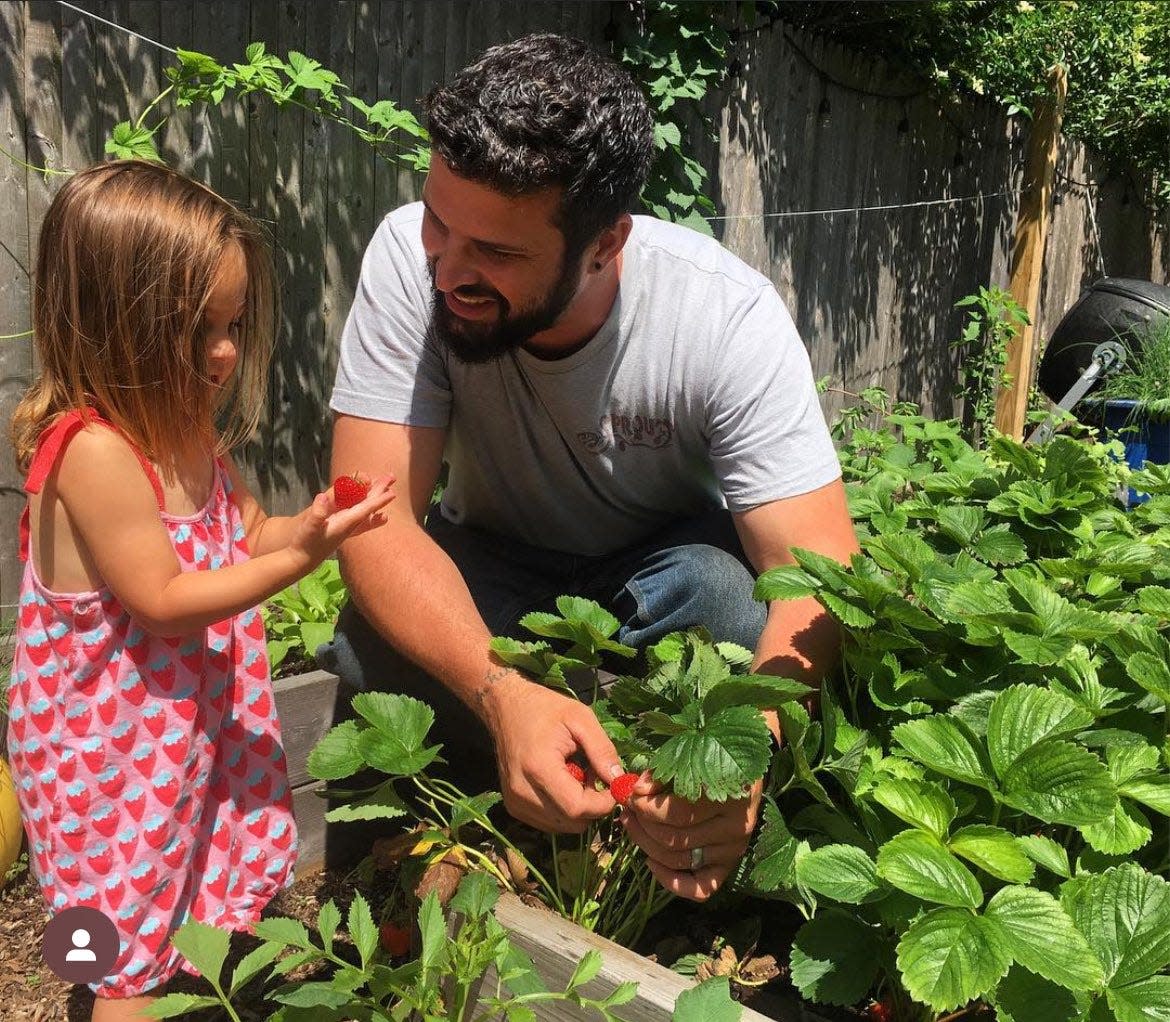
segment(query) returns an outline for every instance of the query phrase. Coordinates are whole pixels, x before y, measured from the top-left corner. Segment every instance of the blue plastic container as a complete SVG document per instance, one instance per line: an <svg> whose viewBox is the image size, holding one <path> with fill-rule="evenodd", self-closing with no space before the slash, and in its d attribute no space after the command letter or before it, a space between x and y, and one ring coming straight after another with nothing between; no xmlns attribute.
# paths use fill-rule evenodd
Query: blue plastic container
<svg viewBox="0 0 1170 1022"><path fill-rule="evenodd" d="M1140 469L1146 461L1158 464L1170 464L1170 420L1150 420L1141 411L1139 402L1132 400L1112 399L1103 402L1101 422L1106 429L1117 434L1118 438L1124 443L1126 464L1133 470ZM1148 500L1150 495L1129 489L1127 505L1131 507Z"/></svg>

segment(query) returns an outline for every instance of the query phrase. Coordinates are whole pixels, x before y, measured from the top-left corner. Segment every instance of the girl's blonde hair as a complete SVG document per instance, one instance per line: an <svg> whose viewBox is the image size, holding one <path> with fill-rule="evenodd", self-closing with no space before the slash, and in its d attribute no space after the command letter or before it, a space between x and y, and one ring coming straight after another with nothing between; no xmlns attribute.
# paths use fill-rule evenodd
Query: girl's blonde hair
<svg viewBox="0 0 1170 1022"><path fill-rule="evenodd" d="M73 175L53 199L41 228L34 284L33 327L40 374L13 414L12 435L19 466L26 472L40 434L60 413L77 408L95 410L121 430L170 477L181 454L201 449L222 452L253 433L263 408L276 312L271 256L257 223L210 189L162 165L138 160L119 160L96 165ZM217 390L211 383L206 362L204 312L226 248L234 242L243 253L247 274L247 292L238 337L237 368L230 383Z"/></svg>

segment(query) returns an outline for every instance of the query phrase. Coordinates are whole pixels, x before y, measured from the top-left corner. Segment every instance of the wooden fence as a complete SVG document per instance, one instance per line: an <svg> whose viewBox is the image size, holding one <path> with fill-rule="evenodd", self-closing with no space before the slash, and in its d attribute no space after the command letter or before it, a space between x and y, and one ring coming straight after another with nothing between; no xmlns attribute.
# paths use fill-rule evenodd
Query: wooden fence
<svg viewBox="0 0 1170 1022"><path fill-rule="evenodd" d="M986 103L939 105L917 84L872 61L776 26L736 34L731 52L738 73L707 106L719 137L697 143L720 208L716 229L729 247L776 282L809 346L816 371L848 390L879 384L942 415L954 411L955 358L947 345L962 328L953 302L981 285L1006 283L1007 256L1018 198L1023 127ZM75 6L36 0L0 3L0 143L15 159L0 158L0 335L29 328L29 280L40 220L59 182L15 163L74 169L99 159L113 124L136 116L162 86L170 53L93 18L98 16L159 43L237 60L249 42L262 39L271 51L301 50L340 74L362 99L393 98L418 112L420 96L486 46L536 30L559 30L604 45L605 27L624 5L605 3L408 0L82 0ZM282 283L284 322L266 423L245 456L246 469L266 506L276 513L297 509L326 481L330 425L327 405L340 329L351 299L363 249L383 213L418 196L420 181L412 171L375 158L345 131L301 112L254 99L216 109L175 111L159 137L164 156L270 224ZM1109 179L1079 145L1063 146L1040 317L1041 338L1103 265L1110 275L1166 279L1167 243L1124 178ZM7 445L0 457L0 604L12 604L18 580L15 522L24 498ZM6 421L35 368L30 342L25 338L0 343L0 418ZM845 399L830 393L825 402L830 413Z"/></svg>

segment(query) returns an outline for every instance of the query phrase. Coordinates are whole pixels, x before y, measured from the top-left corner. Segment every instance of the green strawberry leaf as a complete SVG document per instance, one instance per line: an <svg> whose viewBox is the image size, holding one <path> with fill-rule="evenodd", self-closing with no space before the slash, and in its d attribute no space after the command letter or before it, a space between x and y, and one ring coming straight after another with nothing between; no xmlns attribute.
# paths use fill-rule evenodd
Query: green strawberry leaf
<svg viewBox="0 0 1170 1022"><path fill-rule="evenodd" d="M970 825L955 832L947 843L950 850L995 877L1010 883L1026 884L1031 881L1034 873L1034 865L1015 836L1002 828L985 825Z"/></svg>
<svg viewBox="0 0 1170 1022"><path fill-rule="evenodd" d="M334 807L326 812L325 819L329 822L351 822L359 820L392 819L407 815L409 810L395 789L393 779L380 784L374 792L354 802Z"/></svg>
<svg viewBox="0 0 1170 1022"><path fill-rule="evenodd" d="M1126 662L1126 673L1138 684L1165 703L1170 703L1170 665L1165 660L1146 652L1134 652Z"/></svg>
<svg viewBox="0 0 1170 1022"><path fill-rule="evenodd" d="M973 738L967 729L957 720L938 714L898 725L893 732L894 739L916 761L944 776L985 788L989 786L986 768Z"/></svg>
<svg viewBox="0 0 1170 1022"><path fill-rule="evenodd" d="M1170 883L1131 862L1096 874L1082 874L1062 886L1061 900L1077 927L1100 957L1109 987L1120 987L1146 978L1170 965Z"/></svg>
<svg viewBox="0 0 1170 1022"><path fill-rule="evenodd" d="M348 720L331 728L310 752L307 761L307 771L314 779L335 780L351 776L366 764L358 745L358 736L368 727L363 721Z"/></svg>
<svg viewBox="0 0 1170 1022"><path fill-rule="evenodd" d="M753 595L756 600L764 602L799 599L816 594L820 586L816 579L802 569L794 565L787 565L770 569L761 574L756 581Z"/></svg>
<svg viewBox="0 0 1170 1022"><path fill-rule="evenodd" d="M853 1005L868 992L876 977L881 949L877 931L841 909L828 908L800 928L793 942L790 961L791 980L805 998L820 1003L842 1005Z"/></svg>
<svg viewBox="0 0 1170 1022"><path fill-rule="evenodd" d="M1101 760L1088 750L1063 740L1047 740L1029 749L1019 756L1003 777L1000 798L1004 803L1049 823L1066 823L1076 826L1097 823L1112 813L1117 800L1113 782Z"/></svg>
<svg viewBox="0 0 1170 1022"><path fill-rule="evenodd" d="M796 882L795 864L801 844L790 832L774 801L767 797L763 804L763 822L753 848L751 866L748 881L753 889L766 893L793 887Z"/></svg>
<svg viewBox="0 0 1170 1022"><path fill-rule="evenodd" d="M876 874L889 884L922 900L955 907L977 908L983 902L983 894L976 877L936 837L923 831L908 830L895 835L878 850Z"/></svg>
<svg viewBox="0 0 1170 1022"><path fill-rule="evenodd" d="M1010 886L997 891L985 909L985 918L998 922L1002 930L1004 943L1015 961L1033 973L1071 990L1091 990L1103 984L1104 974L1100 961L1061 904L1052 895L1030 887Z"/></svg>
<svg viewBox="0 0 1170 1022"><path fill-rule="evenodd" d="M860 847L844 844L829 844L799 855L796 860L796 878L802 885L827 898L844 903L858 904L867 900L881 888L873 860Z"/></svg>
<svg viewBox="0 0 1170 1022"><path fill-rule="evenodd" d="M220 974L229 949L229 934L227 930L193 920L189 920L176 931L171 940L172 945L206 978L218 989Z"/></svg>
<svg viewBox="0 0 1170 1022"><path fill-rule="evenodd" d="M687 733L670 737L651 757L651 769L656 779L663 783L672 783L675 792L683 798L693 800L704 795L714 801L743 797L748 786L763 776L771 760L771 734L763 717L754 707L732 705Z"/></svg>
<svg viewBox="0 0 1170 1022"><path fill-rule="evenodd" d="M1119 784L1119 793L1144 805L1164 816L1170 816L1170 776L1156 776L1141 777Z"/></svg>
<svg viewBox="0 0 1170 1022"><path fill-rule="evenodd" d="M1120 987L1110 987L1106 992L1106 998L1118 1022L1167 1022L1170 1018L1170 976L1157 975Z"/></svg>
<svg viewBox="0 0 1170 1022"><path fill-rule="evenodd" d="M233 970L228 991L229 996L233 996L261 972L275 962L285 949L279 942L264 942L244 957Z"/></svg>
<svg viewBox="0 0 1170 1022"><path fill-rule="evenodd" d="M950 1011L990 992L1007 972L1011 963L1011 956L1004 944L1001 929L997 924L964 909L940 908L928 912L907 929L897 946L897 964L907 990L915 1000L927 1004L938 1012Z"/></svg>
<svg viewBox="0 0 1170 1022"><path fill-rule="evenodd" d="M1075 994L1071 991L1040 977L1018 965L1013 965L1009 972L996 989L993 1000L998 1022L1074 1022L1083 1016Z"/></svg>
<svg viewBox="0 0 1170 1022"><path fill-rule="evenodd" d="M1043 835L1024 835L1016 839L1025 854L1034 862L1060 877L1067 878L1071 877L1071 868L1067 851L1063 846L1051 838Z"/></svg>
<svg viewBox="0 0 1170 1022"><path fill-rule="evenodd" d="M1136 592L1138 609L1143 613L1170 620L1170 588L1159 586L1148 586L1140 589Z"/></svg>
<svg viewBox="0 0 1170 1022"><path fill-rule="evenodd" d="M1111 815L1099 822L1080 827L1081 834L1093 849L1107 855L1128 855L1145 846L1153 834L1148 819L1137 807L1123 800L1116 804Z"/></svg>
<svg viewBox="0 0 1170 1022"><path fill-rule="evenodd" d="M731 997L729 980L725 977L714 977L679 993L671 1017L673 1022L739 1022L742 1015L742 1006Z"/></svg>
<svg viewBox="0 0 1170 1022"><path fill-rule="evenodd" d="M1051 690L1032 685L1021 684L1005 689L996 696L989 713L987 731L987 746L996 775L1001 778L1021 754L1046 738L1066 736L1089 726L1093 721L1093 715L1069 698Z"/></svg>
<svg viewBox="0 0 1170 1022"><path fill-rule="evenodd" d="M908 779L886 778L878 781L870 793L873 798L899 819L906 823L930 832L944 839L956 814L956 805L948 792L939 785L932 782Z"/></svg>
<svg viewBox="0 0 1170 1022"><path fill-rule="evenodd" d="M139 1014L146 1018L159 1019L173 1018L202 1008L219 1007L221 1003L217 997L182 993L170 993L152 1001L144 1007L138 1009Z"/></svg>
<svg viewBox="0 0 1170 1022"><path fill-rule="evenodd" d="M378 930L375 924L368 904L360 894L356 894L349 907L347 923L349 934L360 955L362 968L366 968L378 945Z"/></svg>
<svg viewBox="0 0 1170 1022"><path fill-rule="evenodd" d="M753 706L761 710L774 709L786 703L803 699L813 691L809 686L786 678L750 674L731 676L711 687L702 700L704 716L712 717L728 706Z"/></svg>

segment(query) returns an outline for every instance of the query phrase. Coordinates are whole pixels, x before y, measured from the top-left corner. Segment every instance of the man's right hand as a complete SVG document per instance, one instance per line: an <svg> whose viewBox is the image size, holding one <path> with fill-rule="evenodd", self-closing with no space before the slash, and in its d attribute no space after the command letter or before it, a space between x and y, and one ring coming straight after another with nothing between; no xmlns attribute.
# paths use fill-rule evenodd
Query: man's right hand
<svg viewBox="0 0 1170 1022"><path fill-rule="evenodd" d="M579 752L585 756L593 773L607 783L623 771L616 749L587 705L510 672L485 691L484 719L494 739L505 808L514 818L546 832L581 833L591 822L612 812L616 804L608 791L596 791L575 781L566 768L567 761Z"/></svg>

